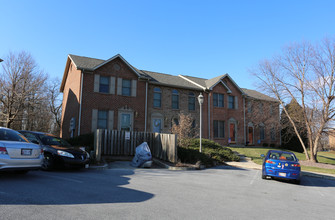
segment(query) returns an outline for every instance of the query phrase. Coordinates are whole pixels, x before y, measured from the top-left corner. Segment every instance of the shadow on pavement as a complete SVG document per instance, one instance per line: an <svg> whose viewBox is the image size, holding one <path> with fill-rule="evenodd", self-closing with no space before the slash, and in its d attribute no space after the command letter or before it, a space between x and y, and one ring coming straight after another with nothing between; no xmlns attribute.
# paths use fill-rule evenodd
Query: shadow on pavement
<svg viewBox="0 0 335 220"><path fill-rule="evenodd" d="M249 171L246 169L233 166L225 165L218 165L220 166L216 166L208 169L223 169L236 170L245 171Z"/></svg>
<svg viewBox="0 0 335 220"><path fill-rule="evenodd" d="M134 203L146 201L154 197L153 194L141 191L123 187L129 184L130 176L134 174L133 170L118 169L120 170L82 170L78 171L70 170L49 172L37 171L32 171L26 174L4 173L0 173L0 204L5 205L62 205L85 204L121 203Z"/></svg>

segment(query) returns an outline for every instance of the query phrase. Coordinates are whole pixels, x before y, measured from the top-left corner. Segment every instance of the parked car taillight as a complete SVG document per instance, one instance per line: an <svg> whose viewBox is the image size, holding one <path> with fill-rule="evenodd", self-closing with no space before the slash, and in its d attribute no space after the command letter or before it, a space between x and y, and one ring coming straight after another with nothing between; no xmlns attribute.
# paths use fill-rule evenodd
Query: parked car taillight
<svg viewBox="0 0 335 220"><path fill-rule="evenodd" d="M275 162L270 160L266 160L266 163L273 164L275 164Z"/></svg>
<svg viewBox="0 0 335 220"><path fill-rule="evenodd" d="M6 151L6 147L0 147L0 154L8 154L7 149Z"/></svg>
<svg viewBox="0 0 335 220"><path fill-rule="evenodd" d="M300 167L300 164L291 164L292 167Z"/></svg>

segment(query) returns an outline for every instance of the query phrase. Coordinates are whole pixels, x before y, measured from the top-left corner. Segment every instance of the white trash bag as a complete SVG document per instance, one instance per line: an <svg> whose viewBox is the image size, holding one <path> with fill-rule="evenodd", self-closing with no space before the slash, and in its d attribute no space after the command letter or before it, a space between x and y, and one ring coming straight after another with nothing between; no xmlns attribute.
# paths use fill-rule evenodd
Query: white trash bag
<svg viewBox="0 0 335 220"><path fill-rule="evenodd" d="M141 167L150 168L152 164L152 157L150 149L147 143L148 142L143 142L143 143L136 147L136 152L135 156L130 164L134 167Z"/></svg>

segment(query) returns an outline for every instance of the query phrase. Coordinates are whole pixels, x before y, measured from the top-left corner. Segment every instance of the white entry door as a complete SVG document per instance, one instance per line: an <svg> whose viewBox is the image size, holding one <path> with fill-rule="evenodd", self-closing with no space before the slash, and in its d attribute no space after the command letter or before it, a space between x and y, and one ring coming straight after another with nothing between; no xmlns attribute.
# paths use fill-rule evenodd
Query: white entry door
<svg viewBox="0 0 335 220"><path fill-rule="evenodd" d="M131 131L132 129L132 114L130 113L121 113L120 116L121 114L120 123L120 130L123 131Z"/></svg>

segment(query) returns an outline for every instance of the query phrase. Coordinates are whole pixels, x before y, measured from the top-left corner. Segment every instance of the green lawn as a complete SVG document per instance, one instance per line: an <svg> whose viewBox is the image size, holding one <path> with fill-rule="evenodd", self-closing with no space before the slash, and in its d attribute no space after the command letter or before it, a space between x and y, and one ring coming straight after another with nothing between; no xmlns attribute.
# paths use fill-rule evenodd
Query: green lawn
<svg viewBox="0 0 335 220"><path fill-rule="evenodd" d="M262 154L266 154L268 150L272 149L273 150L283 150L281 149L270 148L260 147L227 147L232 150L244 155L247 157L251 158L256 164L262 164L263 160L260 155ZM319 163L335 164L335 152L319 152L318 155L317 160L318 158ZM302 170L304 171L308 171L324 173L335 174L335 170L333 169L325 169L314 167L306 166L302 166ZM303 153L294 152L298 159L302 161L306 160L305 154Z"/></svg>

